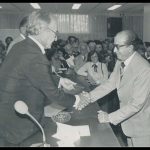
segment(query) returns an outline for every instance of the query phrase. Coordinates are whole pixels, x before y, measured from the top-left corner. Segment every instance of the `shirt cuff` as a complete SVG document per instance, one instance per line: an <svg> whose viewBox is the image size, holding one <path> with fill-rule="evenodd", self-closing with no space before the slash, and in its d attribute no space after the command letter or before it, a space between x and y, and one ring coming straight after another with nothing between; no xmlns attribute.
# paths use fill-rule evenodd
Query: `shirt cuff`
<svg viewBox="0 0 150 150"><path fill-rule="evenodd" d="M80 100L80 99L79 95L75 95L75 97L76 99L74 104L73 107L76 107L78 104Z"/></svg>
<svg viewBox="0 0 150 150"><path fill-rule="evenodd" d="M115 125L119 124L114 121L113 120L113 115L110 114L112 114L111 112L108 116L110 123L114 125Z"/></svg>

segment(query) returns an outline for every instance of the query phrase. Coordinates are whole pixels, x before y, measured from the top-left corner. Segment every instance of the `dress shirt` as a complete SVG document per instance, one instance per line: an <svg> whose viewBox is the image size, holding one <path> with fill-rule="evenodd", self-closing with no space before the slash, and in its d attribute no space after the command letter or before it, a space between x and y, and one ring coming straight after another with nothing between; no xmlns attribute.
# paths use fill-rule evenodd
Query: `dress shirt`
<svg viewBox="0 0 150 150"><path fill-rule="evenodd" d="M125 67L124 66L124 71L125 71L127 66L128 66L131 61L133 57L136 53L135 51L129 58L124 61Z"/></svg>
<svg viewBox="0 0 150 150"><path fill-rule="evenodd" d="M77 74L84 76L87 76L90 82L91 80L91 83L93 79L94 81L97 85L98 85L102 83L103 82L108 79L108 71L106 65L103 63L98 62L96 63L97 67L97 72L94 71L94 67L91 67L95 64L92 62L88 62L82 66L77 72Z"/></svg>

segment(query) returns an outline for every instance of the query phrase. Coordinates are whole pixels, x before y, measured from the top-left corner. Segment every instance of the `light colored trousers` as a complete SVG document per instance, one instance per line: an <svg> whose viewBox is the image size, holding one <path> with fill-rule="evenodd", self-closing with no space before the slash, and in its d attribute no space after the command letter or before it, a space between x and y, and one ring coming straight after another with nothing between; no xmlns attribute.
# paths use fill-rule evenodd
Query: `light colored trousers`
<svg viewBox="0 0 150 150"><path fill-rule="evenodd" d="M129 137L127 138L128 146L129 147L150 147L150 136L146 136L142 137L130 138Z"/></svg>

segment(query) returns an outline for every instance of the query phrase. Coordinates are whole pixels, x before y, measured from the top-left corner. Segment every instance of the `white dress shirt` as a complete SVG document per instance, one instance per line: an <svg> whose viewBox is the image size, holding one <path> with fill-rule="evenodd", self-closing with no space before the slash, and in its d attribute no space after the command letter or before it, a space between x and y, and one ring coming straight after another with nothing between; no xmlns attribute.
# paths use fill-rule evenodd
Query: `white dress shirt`
<svg viewBox="0 0 150 150"><path fill-rule="evenodd" d="M106 64L98 62L94 65L97 65L97 72L94 71L94 66L93 68L94 63L92 62L88 62L82 66L77 72L78 75L87 76L88 76L88 80L91 81L91 84L93 79L94 81L97 85L98 85L107 80L108 78L108 71L106 65Z"/></svg>

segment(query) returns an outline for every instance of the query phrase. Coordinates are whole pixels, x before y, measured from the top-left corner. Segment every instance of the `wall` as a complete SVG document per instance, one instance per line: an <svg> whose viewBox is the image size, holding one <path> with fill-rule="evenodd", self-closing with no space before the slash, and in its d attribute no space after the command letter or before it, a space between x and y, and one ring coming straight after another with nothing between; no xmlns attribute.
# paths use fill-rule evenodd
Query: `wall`
<svg viewBox="0 0 150 150"><path fill-rule="evenodd" d="M144 18L143 21L144 19L143 24L143 41L149 41L150 43L150 5L146 6L144 8Z"/></svg>
<svg viewBox="0 0 150 150"><path fill-rule="evenodd" d="M89 40L98 39L102 40L106 38L107 38L107 18L110 17L120 17L120 15L116 14L97 14L93 15L89 15L89 20L90 34L72 34L76 36L81 40ZM7 37L5 36L11 35L15 38L18 34L18 30L17 29L20 21L25 15L20 13L18 14L13 13L9 14L10 13L4 14L5 13L0 13L0 40L3 40ZM121 16L123 20L123 29L129 29L133 30L138 34L141 39L143 39L143 16L139 15L123 15L125 16ZM66 34L62 34L63 39L65 39L69 36Z"/></svg>
<svg viewBox="0 0 150 150"><path fill-rule="evenodd" d="M18 13L19 14L13 13L2 13L1 11L0 16L0 41L1 39L4 43L6 37L9 36L13 36L11 37L16 38L19 34L18 27L21 20L24 16L24 14Z"/></svg>

